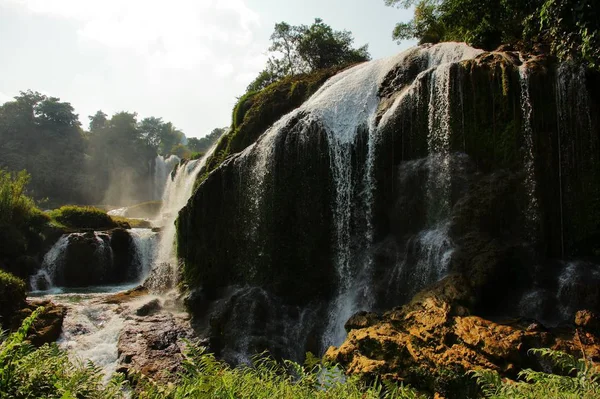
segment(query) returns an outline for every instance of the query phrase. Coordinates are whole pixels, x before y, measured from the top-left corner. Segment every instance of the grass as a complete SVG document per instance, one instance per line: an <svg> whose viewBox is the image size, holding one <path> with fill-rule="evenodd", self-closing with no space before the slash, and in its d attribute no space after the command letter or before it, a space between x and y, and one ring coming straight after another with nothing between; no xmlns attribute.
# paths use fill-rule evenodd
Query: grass
<svg viewBox="0 0 600 399"><path fill-rule="evenodd" d="M85 364L69 359L66 353L55 345L45 345L37 349L28 344L26 340L28 330L44 308L38 308L23 323L19 330L9 335L0 336L0 398L121 398L130 397L142 399L224 398L263 398L384 399L414 399L427 397L411 388L387 382L366 383L356 376L346 377L336 366L323 366L310 357L305 367L291 361L277 362L263 355L256 357L252 364L233 368L206 352L200 346L188 345L178 382L166 384L151 380L142 375L132 375L133 387L119 372L112 376L106 385L103 381L104 377L101 370L90 362ZM577 359L564 353L545 349L537 349L530 352L539 356L556 370L556 374L525 370L520 373L518 381L503 380L495 371L483 370L470 372L481 386L481 397L499 399L517 398L541 399L564 398L592 399L600 397L600 374L596 365L586 359Z"/></svg>
<svg viewBox="0 0 600 399"><path fill-rule="evenodd" d="M51 211L50 216L52 219L64 226L72 228L111 228L118 226L104 210L98 208L87 206L67 205Z"/></svg>

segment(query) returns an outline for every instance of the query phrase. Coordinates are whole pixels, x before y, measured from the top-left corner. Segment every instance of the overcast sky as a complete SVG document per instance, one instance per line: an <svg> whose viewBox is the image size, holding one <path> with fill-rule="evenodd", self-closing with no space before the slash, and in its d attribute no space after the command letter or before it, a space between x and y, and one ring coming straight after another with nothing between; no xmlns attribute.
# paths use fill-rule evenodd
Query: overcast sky
<svg viewBox="0 0 600 399"><path fill-rule="evenodd" d="M384 6L384 0L171 0L165 1L143 0L0 0L0 103L8 101L20 91L32 89L71 103L87 129L89 115L100 109L109 114L120 111L138 112L140 117L156 116L172 122L189 137L207 135L212 128L229 125L231 109L248 84L264 66L270 35L276 22L285 21L291 24L310 24L317 16L337 30L347 29L353 32L357 46L367 43L374 59L394 54L414 43L397 44L390 38L395 22L410 20L410 12Z"/></svg>

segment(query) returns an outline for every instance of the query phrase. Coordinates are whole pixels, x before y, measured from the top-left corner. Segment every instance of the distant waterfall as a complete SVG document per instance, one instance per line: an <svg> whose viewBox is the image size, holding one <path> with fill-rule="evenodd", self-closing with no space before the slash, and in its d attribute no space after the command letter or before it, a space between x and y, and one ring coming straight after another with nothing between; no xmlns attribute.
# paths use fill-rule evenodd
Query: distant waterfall
<svg viewBox="0 0 600 399"><path fill-rule="evenodd" d="M153 185L153 200L161 200L163 196L169 175L174 168L181 160L177 155L171 155L166 158L160 155L155 158L154 164Z"/></svg>
<svg viewBox="0 0 600 399"><path fill-rule="evenodd" d="M162 226L160 237L153 260L153 265L144 284L150 288L157 291L167 290L175 286L178 279L178 264L175 245L176 233L175 223L179 212L186 204L192 194L198 174L203 170L207 160L212 154L218 142L218 139L201 159L189 161L179 165L172 178L168 178L162 198L163 202L159 213L161 220L159 222Z"/></svg>

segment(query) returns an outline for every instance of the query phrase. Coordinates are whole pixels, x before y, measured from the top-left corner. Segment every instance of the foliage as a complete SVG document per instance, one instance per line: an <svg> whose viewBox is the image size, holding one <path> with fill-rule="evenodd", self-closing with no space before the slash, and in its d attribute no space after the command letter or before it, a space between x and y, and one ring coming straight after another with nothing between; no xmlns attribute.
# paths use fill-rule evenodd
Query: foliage
<svg viewBox="0 0 600 399"><path fill-rule="evenodd" d="M19 307L25 304L26 292L24 281L9 273L0 270L0 325L7 326L14 311L18 310Z"/></svg>
<svg viewBox="0 0 600 399"><path fill-rule="evenodd" d="M548 349L533 349L529 352L548 362L562 374L553 374L535 371L528 369L521 371L518 376L520 381L516 382L501 379L498 373L490 370L479 370L470 372L477 381L486 397L498 399L541 398L590 399L600 397L600 371L597 366L585 359L577 359L565 353Z"/></svg>
<svg viewBox="0 0 600 399"><path fill-rule="evenodd" d="M45 96L37 92L23 92L12 101L0 106L0 167L12 171L27 170L32 176L30 187L35 197L39 199L46 197L76 200L81 199L78 189L85 183L80 173L84 165L85 139L73 107L67 102L61 102L59 98Z"/></svg>
<svg viewBox="0 0 600 399"><path fill-rule="evenodd" d="M140 398L156 399L163 398L299 398L418 398L418 394L410 388L378 383L368 386L356 377L345 377L339 368L317 365L307 368L291 361L277 362L263 355L255 358L252 365L240 366L232 368L225 363L216 359L213 355L204 353L202 348L191 346L188 350L181 379L176 386L167 386L155 384L142 378Z"/></svg>
<svg viewBox="0 0 600 399"><path fill-rule="evenodd" d="M312 72L317 70L335 67L370 60L367 44L355 50L352 46L354 40L350 31L336 31L317 17L311 26L303 25L294 26L284 22L277 23L271 36L270 56L266 67L248 87L246 92L256 92L285 77Z"/></svg>
<svg viewBox="0 0 600 399"><path fill-rule="evenodd" d="M28 331L37 317L43 312L44 308L40 307L24 320L19 330L2 339L0 345L0 398L60 398L64 399L85 398L120 398L125 397L123 390L125 383L124 377L120 374L115 375L105 386L103 382L103 375L101 369L90 362L85 366L71 361L65 352L59 349L55 344L45 345L37 350L26 341Z"/></svg>
<svg viewBox="0 0 600 399"><path fill-rule="evenodd" d="M585 62L593 68L600 69L600 6L597 0L546 0L541 9L540 18L542 32L547 35L553 51L560 59L572 59Z"/></svg>
<svg viewBox="0 0 600 399"><path fill-rule="evenodd" d="M21 277L28 273L15 269L18 257L34 251L41 241L41 229L49 222L49 217L38 209L32 199L25 194L30 177L27 172L11 173L0 169L0 258L5 262L4 267Z"/></svg>
<svg viewBox="0 0 600 399"><path fill-rule="evenodd" d="M393 39L400 41L417 37L421 43L436 43L442 41L463 41L480 48L491 50L503 43L513 43L523 38L524 22L535 8L539 0L493 0L489 1L475 0L384 0L388 6L397 6L405 8L414 7L414 16L412 20L406 23L397 24L393 33Z"/></svg>
<svg viewBox="0 0 600 399"><path fill-rule="evenodd" d="M76 228L107 228L116 227L116 223L111 218L104 210L97 208L86 206L67 205L50 212L50 216L59 223L67 227Z"/></svg>
<svg viewBox="0 0 600 399"><path fill-rule="evenodd" d="M385 0L386 5L406 8L414 7L414 17L410 22L396 24L392 37L399 41L416 38L422 43L435 43L443 41L463 41L480 48L491 50L502 44L516 44L526 49L530 49L534 43L550 45L553 53L563 60L583 61L592 68L600 68L600 3L594 0L409 0Z"/></svg>
<svg viewBox="0 0 600 399"><path fill-rule="evenodd" d="M189 138L188 141L187 146L192 152L199 153L206 153L210 148L225 132L228 128L214 128L207 136L200 138Z"/></svg>

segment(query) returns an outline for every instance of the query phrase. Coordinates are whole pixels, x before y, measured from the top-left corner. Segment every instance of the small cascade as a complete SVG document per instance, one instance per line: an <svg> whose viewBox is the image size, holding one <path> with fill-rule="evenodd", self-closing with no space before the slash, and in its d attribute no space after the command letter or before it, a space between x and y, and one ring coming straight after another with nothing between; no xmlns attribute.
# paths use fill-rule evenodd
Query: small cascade
<svg viewBox="0 0 600 399"><path fill-rule="evenodd" d="M171 155L166 158L158 154L154 161L153 186L153 200L162 200L168 178L173 169L178 165L181 160L177 155Z"/></svg>
<svg viewBox="0 0 600 399"><path fill-rule="evenodd" d="M60 238L45 255L40 270L30 278L30 283L32 291L38 291L47 290L54 287L54 280L57 269L59 269L64 261L66 255L66 251L69 241L69 235L62 235Z"/></svg>
<svg viewBox="0 0 600 399"><path fill-rule="evenodd" d="M135 255L134 256L134 260L138 278L142 281L144 281L150 272L153 264L156 252L156 245L158 237L158 234L150 229L134 228L129 230L129 233L132 237Z"/></svg>
<svg viewBox="0 0 600 399"><path fill-rule="evenodd" d="M528 202L526 213L526 219L529 225L528 228L530 239L535 239L539 220L539 206L536 191L536 184L534 159L534 150L532 120L532 106L530 97L529 78L529 71L525 62L519 68L521 94L520 98L523 123L524 155L525 185Z"/></svg>
<svg viewBox="0 0 600 399"><path fill-rule="evenodd" d="M437 168L431 168L427 182L428 224L433 225L448 215L450 206L450 192L451 188L450 173L450 137L451 133L450 96L450 69L452 64L443 64L432 72L430 79L430 92L428 108L428 132L427 141L429 154L439 158L440 162L436 163Z"/></svg>
<svg viewBox="0 0 600 399"><path fill-rule="evenodd" d="M600 284L600 265L582 261L573 261L565 263L562 271L557 280L558 284L558 289L556 295L556 299L562 320L571 320L577 310L586 309L593 309L600 305L600 294L599 290Z"/></svg>
<svg viewBox="0 0 600 399"><path fill-rule="evenodd" d="M159 242L155 252L153 266L144 284L154 291L163 291L172 288L178 280L178 264L175 245L176 233L175 221L179 212L186 204L192 194L197 176L204 167L207 159L211 157L218 142L218 139L201 159L180 163L173 177L168 180L162 197L163 201L160 212L162 228Z"/></svg>

